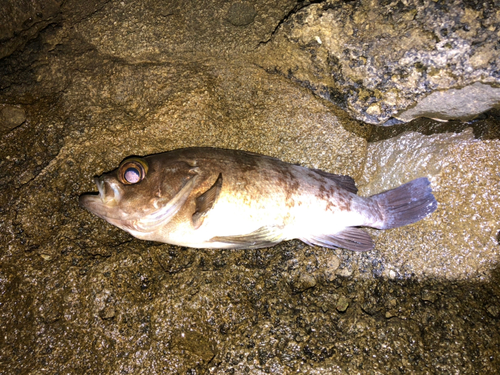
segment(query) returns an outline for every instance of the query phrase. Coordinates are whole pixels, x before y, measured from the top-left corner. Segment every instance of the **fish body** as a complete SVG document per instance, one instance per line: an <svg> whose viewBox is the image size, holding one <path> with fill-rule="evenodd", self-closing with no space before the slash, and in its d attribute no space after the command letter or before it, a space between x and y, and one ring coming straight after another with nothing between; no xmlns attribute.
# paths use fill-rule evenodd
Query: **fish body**
<svg viewBox="0 0 500 375"><path fill-rule="evenodd" d="M275 158L243 151L208 148L186 148L140 158L136 157L125 159L118 169L96 178L99 194L85 194L80 197L80 204L91 212L141 239L197 248L256 248L269 247L286 240L299 239L309 244L332 248L339 247L357 251L366 251L375 247L371 238L360 226L387 229L413 223L425 217L436 209L437 203L432 194L427 178L419 178L397 188L371 197L359 197L352 178L286 163Z"/></svg>

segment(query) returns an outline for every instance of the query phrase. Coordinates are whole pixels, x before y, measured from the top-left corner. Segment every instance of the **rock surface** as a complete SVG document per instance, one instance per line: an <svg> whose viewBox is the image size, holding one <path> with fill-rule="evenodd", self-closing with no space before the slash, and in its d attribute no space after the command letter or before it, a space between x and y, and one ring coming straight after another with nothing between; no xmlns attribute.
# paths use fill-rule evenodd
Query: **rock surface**
<svg viewBox="0 0 500 375"><path fill-rule="evenodd" d="M378 133L284 76L263 70L254 48L270 39L282 18L292 10L296 2L217 2L198 2L189 9L182 1L165 3L107 2L80 20L47 27L23 49L0 61L0 102L3 118L0 141L0 373L266 374L385 373L494 373L500 367L499 336L500 276L498 261L500 228L498 112L470 123L453 123L444 134L435 134L444 124L413 125L414 132L397 135L384 128ZM191 249L137 240L77 206L79 194L96 190L92 177L115 168L125 156L149 154L187 146L208 146L247 149L311 167L352 175L366 196L422 175L429 176L440 206L436 212L421 222L404 228L372 233L376 241L376 249L365 254L307 246L299 241L289 241L269 249L235 251ZM453 135L451 129L473 126L475 139L469 130Z"/></svg>
<svg viewBox="0 0 500 375"><path fill-rule="evenodd" d="M86 1L70 0L65 1L59 0L3 0L0 4L0 59L9 55L21 48L28 42L38 36L41 31L51 25L59 25L65 23L69 26L72 23L77 22L98 10L108 0L90 0Z"/></svg>
<svg viewBox="0 0 500 375"><path fill-rule="evenodd" d="M384 1L375 3L365 0L344 2L332 0L311 3L290 16L261 51L262 65L271 71L277 71L309 87L319 95L341 106L355 117L368 123L390 125L397 123L392 117L405 121L421 116L429 116L429 110L409 110L431 94L439 92L441 96L431 96L434 107L431 116L446 120L450 118L470 118L477 114L477 106L463 113L446 112L454 93L445 91L463 89L477 82L487 85L500 83L500 53L496 47L500 36L500 10L495 2L472 2L457 0L449 2L419 1ZM489 90L491 94L487 109L500 105L500 94ZM459 103L453 102L452 106L459 107Z"/></svg>

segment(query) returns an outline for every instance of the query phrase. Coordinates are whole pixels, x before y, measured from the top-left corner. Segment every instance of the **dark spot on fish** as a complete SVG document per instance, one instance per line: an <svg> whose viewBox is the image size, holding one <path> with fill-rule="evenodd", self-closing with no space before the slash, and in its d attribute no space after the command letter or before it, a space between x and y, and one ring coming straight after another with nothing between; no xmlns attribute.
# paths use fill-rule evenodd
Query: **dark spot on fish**
<svg viewBox="0 0 500 375"><path fill-rule="evenodd" d="M316 194L318 198L326 202L326 210L329 210L333 212L338 211L349 211L351 208L351 197L349 193L340 189L336 189L334 185L328 184L328 186L325 182L319 186L319 194Z"/></svg>
<svg viewBox="0 0 500 375"><path fill-rule="evenodd" d="M351 209L351 197L348 193L341 190L338 193L338 206L340 210L345 211L350 211Z"/></svg>
<svg viewBox="0 0 500 375"><path fill-rule="evenodd" d="M287 208L295 207L295 201L293 197L296 196L297 191L300 187L300 183L291 171L287 168L276 168L276 176L281 185L281 186L285 193L285 202Z"/></svg>
<svg viewBox="0 0 500 375"><path fill-rule="evenodd" d="M319 174L312 171L310 171L307 176L311 179L323 185L325 183L325 179L319 175Z"/></svg>

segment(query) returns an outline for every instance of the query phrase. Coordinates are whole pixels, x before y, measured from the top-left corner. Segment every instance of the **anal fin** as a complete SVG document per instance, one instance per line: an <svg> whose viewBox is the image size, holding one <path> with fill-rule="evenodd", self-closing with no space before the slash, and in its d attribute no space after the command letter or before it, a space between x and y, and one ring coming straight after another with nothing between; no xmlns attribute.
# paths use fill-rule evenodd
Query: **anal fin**
<svg viewBox="0 0 500 375"><path fill-rule="evenodd" d="M321 246L329 248L342 248L360 252L372 250L374 247L374 243L370 235L361 229L354 227L348 227L342 231L334 234L322 235L315 235L305 238L301 238L302 241L310 245Z"/></svg>
<svg viewBox="0 0 500 375"><path fill-rule="evenodd" d="M247 234L230 236L217 236L212 238L209 242L219 242L231 245L234 245L233 249L254 249L274 246L283 240L282 230L274 226L265 226L267 227L262 227L253 232Z"/></svg>

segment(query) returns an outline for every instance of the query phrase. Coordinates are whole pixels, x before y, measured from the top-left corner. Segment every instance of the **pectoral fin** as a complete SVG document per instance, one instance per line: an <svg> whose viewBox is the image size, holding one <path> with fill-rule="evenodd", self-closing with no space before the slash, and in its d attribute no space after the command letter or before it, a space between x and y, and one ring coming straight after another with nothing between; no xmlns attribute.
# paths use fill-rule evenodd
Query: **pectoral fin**
<svg viewBox="0 0 500 375"><path fill-rule="evenodd" d="M371 236L360 228L353 227L349 227L338 233L331 235L332 234L324 235L315 235L305 238L301 238L302 241L310 245L321 246L329 248L342 248L354 251L358 251L360 252L372 250L375 247Z"/></svg>
<svg viewBox="0 0 500 375"><path fill-rule="evenodd" d="M133 229L143 233L154 230L157 227L166 223L171 220L184 204L193 190L197 180L197 175L188 179L177 193L159 209L141 218L134 222Z"/></svg>
<svg viewBox="0 0 500 375"><path fill-rule="evenodd" d="M234 245L233 249L254 249L274 246L275 245L283 240L282 231L280 228L273 226L265 226L267 227L262 227L253 232L247 234L231 236L221 236L213 237L209 242L217 242Z"/></svg>
<svg viewBox="0 0 500 375"><path fill-rule="evenodd" d="M211 208L212 208L220 193L222 186L223 179L220 173L217 179L213 186L204 193L195 199L196 206L196 210L192 217L193 225L195 229L199 228L203 222L206 215Z"/></svg>

